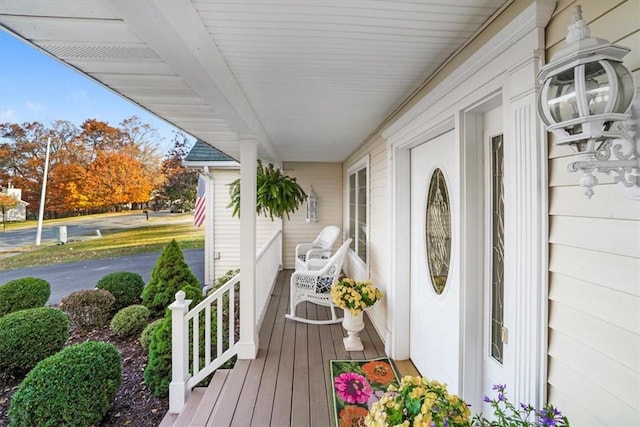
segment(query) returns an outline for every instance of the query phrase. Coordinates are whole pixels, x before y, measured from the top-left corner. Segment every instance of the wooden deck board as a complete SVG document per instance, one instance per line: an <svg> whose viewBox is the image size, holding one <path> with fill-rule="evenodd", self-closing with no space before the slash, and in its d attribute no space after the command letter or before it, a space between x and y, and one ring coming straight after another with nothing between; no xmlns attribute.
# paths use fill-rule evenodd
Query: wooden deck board
<svg viewBox="0 0 640 427"><path fill-rule="evenodd" d="M223 396L219 400L218 407L207 424L211 426L265 426L281 427L292 426L301 427L310 426L327 427L332 425L332 402L330 398L331 383L329 369L329 359L358 359L384 356L384 346L370 322L366 319L366 328L361 334L365 349L361 352L346 352L342 340L345 334L340 324L328 325L310 325L284 318L289 302L289 282L292 271L288 270L281 273L274 289L260 332L258 358L250 361L239 361L228 377ZM323 319L331 318L329 309L305 302L297 307L297 315Z"/></svg>

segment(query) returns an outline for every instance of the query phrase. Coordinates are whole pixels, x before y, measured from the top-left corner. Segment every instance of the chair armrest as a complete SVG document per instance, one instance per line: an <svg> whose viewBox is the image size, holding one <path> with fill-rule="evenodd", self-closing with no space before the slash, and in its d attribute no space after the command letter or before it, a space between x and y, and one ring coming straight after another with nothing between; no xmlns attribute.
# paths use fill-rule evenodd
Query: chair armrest
<svg viewBox="0 0 640 427"><path fill-rule="evenodd" d="M301 243L297 245L296 244L295 253L296 258L300 255L304 255L308 251L312 249L313 247L311 243Z"/></svg>
<svg viewBox="0 0 640 427"><path fill-rule="evenodd" d="M314 247L314 248L309 249L306 253L305 259L307 260L315 258L323 258L327 259L330 257L331 253L330 249L326 249L318 247Z"/></svg>
<svg viewBox="0 0 640 427"><path fill-rule="evenodd" d="M311 271L315 271L323 269L327 264L328 260L329 259L311 258L307 258L307 261L305 262L305 266L307 270Z"/></svg>

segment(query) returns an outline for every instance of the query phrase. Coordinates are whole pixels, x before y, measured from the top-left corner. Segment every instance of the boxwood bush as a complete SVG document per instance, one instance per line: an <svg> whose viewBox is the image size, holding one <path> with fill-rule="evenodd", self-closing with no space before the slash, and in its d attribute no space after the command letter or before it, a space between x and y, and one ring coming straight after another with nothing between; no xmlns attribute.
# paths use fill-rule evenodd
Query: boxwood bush
<svg viewBox="0 0 640 427"><path fill-rule="evenodd" d="M49 283L42 279L31 277L25 277L10 281L0 287L0 317L13 312L25 309L44 306L49 298L51 292Z"/></svg>
<svg viewBox="0 0 640 427"><path fill-rule="evenodd" d="M124 338L130 336L139 334L145 327L148 321L150 312L144 305L132 305L119 310L111 320L110 327L111 331L119 337Z"/></svg>
<svg viewBox="0 0 640 427"><path fill-rule="evenodd" d="M14 312L0 318L0 370L15 373L23 373L29 371L41 360L46 358L62 349L68 337L69 327L69 321L66 315L60 310L48 307L38 307Z"/></svg>
<svg viewBox="0 0 640 427"><path fill-rule="evenodd" d="M61 300L60 306L68 315L71 322L72 326L82 329L90 329L104 325L109 321L111 314L111 309L115 300L111 293L105 290L93 289L95 290L82 290L74 292Z"/></svg>
<svg viewBox="0 0 640 427"><path fill-rule="evenodd" d="M145 285L143 278L139 274L130 272L115 272L106 275L97 282L96 288L106 290L110 292L114 296L115 300L112 310L117 312L126 307L132 305L141 303L141 295Z"/></svg>
<svg viewBox="0 0 640 427"><path fill-rule="evenodd" d="M116 347L108 343L88 341L70 346L42 361L28 374L14 395L8 413L11 427L58 427L62 426L87 427L97 424L105 415L111 406L122 379L120 355Z"/></svg>

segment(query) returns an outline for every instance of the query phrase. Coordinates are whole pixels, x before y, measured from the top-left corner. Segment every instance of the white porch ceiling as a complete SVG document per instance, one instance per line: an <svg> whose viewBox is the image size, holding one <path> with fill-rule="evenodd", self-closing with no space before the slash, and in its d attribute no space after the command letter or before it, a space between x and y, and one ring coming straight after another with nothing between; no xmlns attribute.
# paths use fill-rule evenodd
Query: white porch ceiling
<svg viewBox="0 0 640 427"><path fill-rule="evenodd" d="M259 141L259 157L279 161L341 162L488 20L510 0L115 0L1 0L0 5L0 25L6 29L192 135L238 159L238 139L254 138Z"/></svg>

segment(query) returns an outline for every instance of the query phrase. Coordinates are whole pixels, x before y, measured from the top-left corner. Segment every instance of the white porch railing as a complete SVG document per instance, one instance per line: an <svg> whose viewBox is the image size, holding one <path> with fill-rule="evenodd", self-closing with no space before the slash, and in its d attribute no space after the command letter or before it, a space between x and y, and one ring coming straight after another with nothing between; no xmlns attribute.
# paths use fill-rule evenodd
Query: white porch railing
<svg viewBox="0 0 640 427"><path fill-rule="evenodd" d="M239 292L235 291L240 279L239 273L189 311L190 300L185 300L185 293L181 291L176 293L176 301L169 306L172 313L172 380L169 387L169 413L181 413L192 388L238 353L235 315L237 309L242 310L242 302L239 304ZM269 300L269 296L281 266L282 231L278 230L258 252L256 256L256 273L257 277L254 303L259 316L256 328L260 325Z"/></svg>
<svg viewBox="0 0 640 427"><path fill-rule="evenodd" d="M258 252L256 258L256 300L257 328L261 325L268 305L271 293L279 272L282 267L282 230L277 230Z"/></svg>

